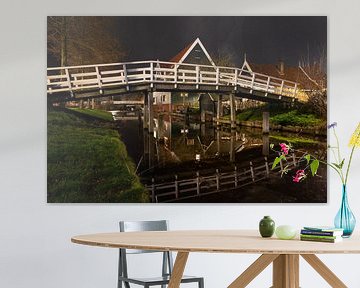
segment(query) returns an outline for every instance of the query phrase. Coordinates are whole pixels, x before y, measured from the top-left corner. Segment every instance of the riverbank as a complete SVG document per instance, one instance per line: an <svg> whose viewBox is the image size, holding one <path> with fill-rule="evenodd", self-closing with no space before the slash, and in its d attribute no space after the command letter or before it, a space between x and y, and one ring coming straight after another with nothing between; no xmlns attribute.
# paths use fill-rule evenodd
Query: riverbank
<svg viewBox="0 0 360 288"><path fill-rule="evenodd" d="M104 203L145 202L149 201L148 193L140 182L135 173L135 165L128 155L125 145L121 140L119 133L107 125L101 126L98 122L96 125L64 111L48 111L48 203Z"/></svg>
<svg viewBox="0 0 360 288"><path fill-rule="evenodd" d="M74 108L71 108L68 110L83 114L84 115L90 116L90 117L102 120L111 122L113 121L113 117L111 113L107 111L103 110L95 109Z"/></svg>
<svg viewBox="0 0 360 288"><path fill-rule="evenodd" d="M263 111L268 111L270 114L270 123L269 128L273 131L280 131L314 135L319 136L327 136L326 124L327 126L327 120L322 118L311 112L300 109L296 109L294 108L290 110L285 108L268 106L261 106L254 108L249 108L242 111L236 115L236 124L239 126L257 128L262 128L262 115ZM228 115L221 118L219 123L230 124L230 116Z"/></svg>

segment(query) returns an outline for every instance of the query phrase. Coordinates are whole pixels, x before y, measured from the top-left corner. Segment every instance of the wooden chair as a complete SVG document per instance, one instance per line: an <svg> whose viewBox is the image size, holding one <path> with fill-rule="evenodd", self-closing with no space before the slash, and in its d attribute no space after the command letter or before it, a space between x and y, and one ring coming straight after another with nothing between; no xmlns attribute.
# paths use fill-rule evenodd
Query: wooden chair
<svg viewBox="0 0 360 288"><path fill-rule="evenodd" d="M164 288L169 282L173 266L173 261L172 254L168 251L164 252L158 251L141 250L129 249L119 249L118 283L118 288L122 288L122 284L124 283L125 288L131 288L130 284L134 284L142 286L145 288L149 288L151 286L160 286ZM162 275L159 277L144 278L134 277L129 277L127 266L127 254L141 254L144 253L163 253L162 270ZM149 231L168 231L168 221L164 220L158 221L120 221L120 232ZM186 276L184 275L180 283L198 283L198 288L204 288L204 280L202 277Z"/></svg>

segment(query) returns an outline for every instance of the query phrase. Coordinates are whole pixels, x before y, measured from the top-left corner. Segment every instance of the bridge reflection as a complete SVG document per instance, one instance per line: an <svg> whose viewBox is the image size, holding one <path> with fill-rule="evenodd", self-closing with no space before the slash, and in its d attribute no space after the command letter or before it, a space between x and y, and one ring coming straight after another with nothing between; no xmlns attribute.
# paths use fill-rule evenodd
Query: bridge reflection
<svg viewBox="0 0 360 288"><path fill-rule="evenodd" d="M187 170L191 167L203 167L206 163L216 167L230 164L234 164L239 161L238 157L244 150L258 148L266 157L269 153L268 145L269 143L269 135L263 134L258 130L242 130L226 129L223 127L215 126L210 123L203 124L191 122L186 118L181 118L167 114L160 114L155 117L153 125L154 127L153 133L146 129L146 119L137 112L130 112L113 112L114 119L118 121L122 138L126 144L130 155L138 165L138 173L143 176L156 174L160 170L169 169L165 172L171 174L181 172L179 169Z"/></svg>

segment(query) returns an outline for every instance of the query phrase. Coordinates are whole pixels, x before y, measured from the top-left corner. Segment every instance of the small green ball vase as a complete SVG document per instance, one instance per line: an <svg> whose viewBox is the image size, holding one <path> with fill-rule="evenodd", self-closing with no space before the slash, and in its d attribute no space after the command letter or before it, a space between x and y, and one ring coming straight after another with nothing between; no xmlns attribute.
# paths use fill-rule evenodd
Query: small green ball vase
<svg viewBox="0 0 360 288"><path fill-rule="evenodd" d="M259 231L262 237L266 238L267 237L272 237L274 233L275 229L275 223L271 218L270 216L264 216L264 217L259 223Z"/></svg>

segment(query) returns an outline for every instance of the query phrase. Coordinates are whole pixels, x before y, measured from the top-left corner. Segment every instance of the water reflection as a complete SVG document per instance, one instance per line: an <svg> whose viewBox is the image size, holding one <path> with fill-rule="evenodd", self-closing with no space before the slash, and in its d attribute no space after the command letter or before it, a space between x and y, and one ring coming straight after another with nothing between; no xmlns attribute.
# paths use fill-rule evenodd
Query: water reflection
<svg viewBox="0 0 360 288"><path fill-rule="evenodd" d="M129 153L138 167L137 172L142 176L153 175L159 172L171 174L179 173L183 170L188 171L193 168L204 169L211 167L216 168L220 168L232 165L240 165L244 162L251 160L259 159L270 154L269 147L270 142L277 143L277 140L272 138L272 134L263 134L261 129L239 128L236 130L231 130L225 127L218 127L208 124L192 123L187 119L164 114L154 119L154 133L149 133L143 129L142 121L135 115L123 116L116 115L120 134L127 147ZM287 135L289 133L282 133L281 136Z"/></svg>
<svg viewBox="0 0 360 288"><path fill-rule="evenodd" d="M272 132L268 134L263 134L261 129L241 127L235 130L210 124L194 123L185 118L166 114L159 115L154 120L154 132L149 134L143 125L143 119L140 114L133 115L131 111L114 115L122 139L127 147L128 152L137 166L137 173L144 183L150 183L154 177L157 183L166 183L175 179L191 179L200 175L213 175L218 172L245 171L251 162L255 170L257 166L264 165L264 157L273 158L274 154L269 148L269 144L282 142L286 139L299 139L299 135L283 132ZM243 194L229 192L228 195L209 197L200 201L212 202L326 202L326 169L319 171L319 177L300 185L288 187L292 176L283 179L279 177L279 173L272 172L268 181L256 182L251 189L250 185ZM311 137L299 144L298 148L320 155L326 152L326 139ZM271 194L262 192L271 190Z"/></svg>

